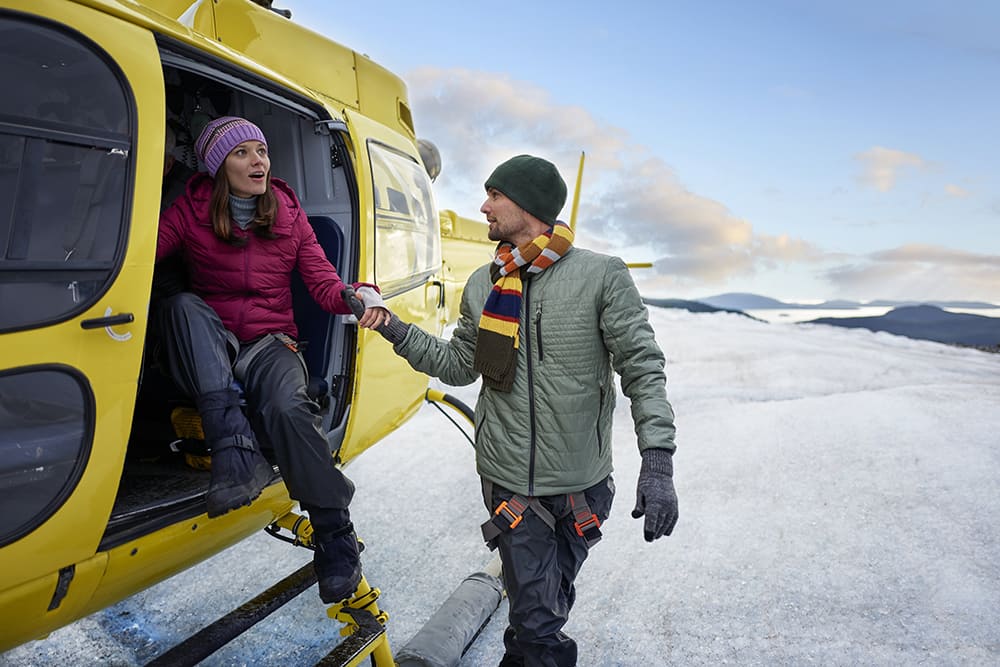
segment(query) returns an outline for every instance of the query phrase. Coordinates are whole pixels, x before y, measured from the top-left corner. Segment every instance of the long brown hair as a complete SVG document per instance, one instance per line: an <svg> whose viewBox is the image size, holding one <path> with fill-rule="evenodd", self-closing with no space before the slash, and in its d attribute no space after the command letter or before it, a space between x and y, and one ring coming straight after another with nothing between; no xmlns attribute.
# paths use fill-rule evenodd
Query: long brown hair
<svg viewBox="0 0 1000 667"><path fill-rule="evenodd" d="M216 172L209 210L213 229L217 237L232 245L240 246L246 243L245 237L234 236L229 206L230 187L225 173L225 169L220 167ZM266 188L264 193L257 198L256 214L249 228L258 236L264 238L275 238L272 228L276 217L277 205L277 200L272 188L269 171L266 177Z"/></svg>

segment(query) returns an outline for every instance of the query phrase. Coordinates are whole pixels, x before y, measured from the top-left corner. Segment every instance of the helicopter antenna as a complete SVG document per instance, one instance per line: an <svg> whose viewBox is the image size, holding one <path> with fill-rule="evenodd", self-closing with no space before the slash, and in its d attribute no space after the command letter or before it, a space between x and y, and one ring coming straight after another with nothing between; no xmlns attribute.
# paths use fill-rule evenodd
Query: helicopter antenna
<svg viewBox="0 0 1000 667"><path fill-rule="evenodd" d="M580 158L574 194L571 211L570 222L570 229L575 232L577 219L577 215L580 195L585 156L585 152L582 151Z"/></svg>

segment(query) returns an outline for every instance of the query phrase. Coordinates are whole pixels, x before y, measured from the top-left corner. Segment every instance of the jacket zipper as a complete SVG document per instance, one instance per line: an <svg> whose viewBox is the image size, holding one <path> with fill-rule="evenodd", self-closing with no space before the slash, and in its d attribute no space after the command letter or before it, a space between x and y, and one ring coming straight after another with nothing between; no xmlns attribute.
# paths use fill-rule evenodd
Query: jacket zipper
<svg viewBox="0 0 1000 667"><path fill-rule="evenodd" d="M242 251L244 270L244 295L250 295L250 271L249 250L249 246L253 239L247 238L247 244L243 246ZM244 307L239 309L239 327L241 330L245 321L246 308Z"/></svg>
<svg viewBox="0 0 1000 667"><path fill-rule="evenodd" d="M524 311L526 315L524 319L525 325L525 339L527 359L527 374L529 409L530 444L529 455L528 488L528 496L534 496L534 479L536 448L535 402L534 398L533 371L531 343L530 318L527 314L531 312L530 307L530 295L531 281L527 281L524 285Z"/></svg>
<svg viewBox="0 0 1000 667"><path fill-rule="evenodd" d="M540 304L536 311L535 322L535 329L538 348L538 359L540 363L543 359L543 352L542 339L541 322L542 310Z"/></svg>

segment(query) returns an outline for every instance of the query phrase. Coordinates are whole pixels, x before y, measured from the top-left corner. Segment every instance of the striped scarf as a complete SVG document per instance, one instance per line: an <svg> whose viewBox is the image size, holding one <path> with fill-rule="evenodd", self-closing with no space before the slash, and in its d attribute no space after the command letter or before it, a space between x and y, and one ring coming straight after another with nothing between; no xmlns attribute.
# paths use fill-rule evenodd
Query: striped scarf
<svg viewBox="0 0 1000 667"><path fill-rule="evenodd" d="M503 391L510 391L513 385L517 350L519 346L519 327L522 299L522 269L529 275L540 273L564 256L572 246L574 235L571 229L564 223L557 221L553 227L524 246L514 247L512 243L504 242L498 246L491 268L491 275L494 285L486 301L480 321L475 354L474 367L482 376L487 386Z"/></svg>

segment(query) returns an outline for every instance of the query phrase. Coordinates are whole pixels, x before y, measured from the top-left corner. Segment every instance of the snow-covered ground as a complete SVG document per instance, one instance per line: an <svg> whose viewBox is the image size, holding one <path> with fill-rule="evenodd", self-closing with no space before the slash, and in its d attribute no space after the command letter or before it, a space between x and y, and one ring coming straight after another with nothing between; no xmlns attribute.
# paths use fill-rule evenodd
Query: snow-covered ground
<svg viewBox="0 0 1000 667"><path fill-rule="evenodd" d="M673 536L647 545L639 522L630 518L639 460L626 399L619 400L615 434L617 501L599 544L579 577L577 603L566 631L580 643L580 665L1000 665L1000 355L858 330L812 325L766 324L735 315L652 309L651 318L668 359L668 392L677 414L679 450L674 462L681 517ZM390 614L388 631L393 647L400 648L465 576L491 559L477 528L485 518L470 444L431 406L347 469L358 488L352 515L368 547L363 557L368 580L384 592L379 604ZM141 665L301 565L310 556L262 533L147 591L0 657L8 665ZM313 588L203 665L309 665L321 658L339 635ZM505 603L461 663L464 667L497 664L502 653ZM475 387L452 391L472 404Z"/></svg>

